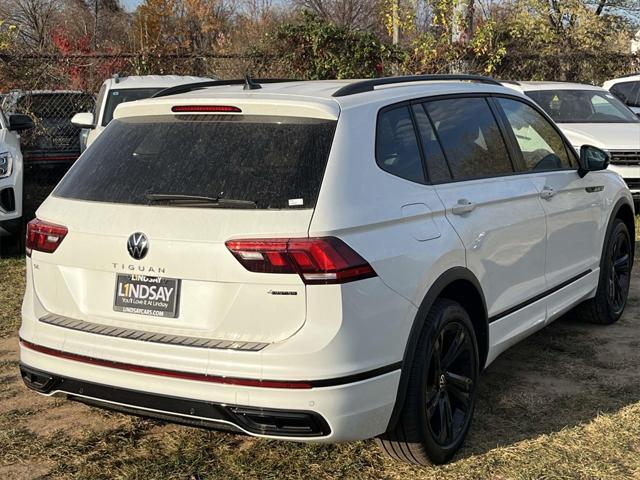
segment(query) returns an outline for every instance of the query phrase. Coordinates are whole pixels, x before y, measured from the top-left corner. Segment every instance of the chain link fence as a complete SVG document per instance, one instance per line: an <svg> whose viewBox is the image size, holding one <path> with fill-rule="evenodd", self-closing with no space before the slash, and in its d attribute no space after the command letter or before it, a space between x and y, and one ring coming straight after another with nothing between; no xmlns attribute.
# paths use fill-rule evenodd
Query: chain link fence
<svg viewBox="0 0 640 480"><path fill-rule="evenodd" d="M559 53L555 55L539 55L511 53L504 57L497 69L495 76L499 78L514 80L532 80L565 81L601 85L607 80L629 74L640 73L640 54L599 54L583 52L575 52L573 53Z"/></svg>
<svg viewBox="0 0 640 480"><path fill-rule="evenodd" d="M191 55L169 54L156 55L146 54L123 54L77 55L0 55L0 92L5 92L11 89L23 89L27 90L42 89L56 90L61 89L81 90L95 93L105 79L117 73L121 76L138 75L190 75L222 78L238 78L248 72L255 77L280 77L283 73L272 58L261 55L249 56L243 55L197 54Z"/></svg>
<svg viewBox="0 0 640 480"><path fill-rule="evenodd" d="M2 100L2 110L8 115L17 113L29 115L34 120L35 128L21 133L21 149L24 161L23 192L23 213L26 220L33 217L37 208L60 180L80 154L80 145L79 141L80 129L71 123L72 116L77 112L94 110L94 95L85 92L64 90L32 90L28 91L14 90L4 96Z"/></svg>
<svg viewBox="0 0 640 480"><path fill-rule="evenodd" d="M181 75L214 76L222 79L239 78L247 72L256 77L286 78L290 75L281 59L266 55L210 54L164 54L122 53L118 54L30 55L0 55L0 92L6 92L12 89L33 90L79 90L95 93L105 79L117 73L121 76L134 75ZM545 55L511 52L504 57L493 74L497 78L516 80L546 80L569 81L599 85L611 78L640 71L640 54L601 54L585 52L558 53L553 55ZM459 59L473 73L482 73L478 64L472 60ZM450 64L448 70L459 70L460 65Z"/></svg>

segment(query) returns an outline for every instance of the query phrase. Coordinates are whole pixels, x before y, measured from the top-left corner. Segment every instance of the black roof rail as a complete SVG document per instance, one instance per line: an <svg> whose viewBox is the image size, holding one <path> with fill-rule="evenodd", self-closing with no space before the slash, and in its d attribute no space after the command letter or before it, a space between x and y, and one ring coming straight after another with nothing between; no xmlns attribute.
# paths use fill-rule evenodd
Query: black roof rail
<svg viewBox="0 0 640 480"><path fill-rule="evenodd" d="M179 85L167 88L157 92L150 98L156 98L190 92L196 90L210 87L236 85L246 85L246 78L241 79L219 80L204 81ZM252 82L257 84L268 83L292 82L294 81L299 81L295 79L251 79Z"/></svg>
<svg viewBox="0 0 640 480"><path fill-rule="evenodd" d="M462 74L432 74L428 75L401 76L393 77L387 77L358 81L347 85L339 89L333 93L332 97L341 97L366 92L373 91L376 86L388 85L406 83L428 81L467 81L502 86L500 82L492 78L480 75Z"/></svg>

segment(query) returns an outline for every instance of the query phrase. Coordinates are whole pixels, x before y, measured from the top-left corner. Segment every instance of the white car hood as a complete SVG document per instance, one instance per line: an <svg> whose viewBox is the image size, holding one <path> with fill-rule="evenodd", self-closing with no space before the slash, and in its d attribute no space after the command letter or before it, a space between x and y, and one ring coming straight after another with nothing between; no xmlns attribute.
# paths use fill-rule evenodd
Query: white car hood
<svg viewBox="0 0 640 480"><path fill-rule="evenodd" d="M600 148L612 150L640 150L640 123L605 123L607 124L597 123L580 124L578 123L559 123L558 125L573 146L578 148L586 143Z"/></svg>

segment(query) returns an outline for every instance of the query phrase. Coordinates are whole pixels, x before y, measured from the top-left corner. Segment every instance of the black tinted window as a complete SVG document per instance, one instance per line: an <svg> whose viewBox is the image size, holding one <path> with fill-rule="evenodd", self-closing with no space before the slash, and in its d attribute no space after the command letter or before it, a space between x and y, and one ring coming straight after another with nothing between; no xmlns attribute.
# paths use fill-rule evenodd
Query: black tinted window
<svg viewBox="0 0 640 480"><path fill-rule="evenodd" d="M102 126L106 126L113 118L114 111L119 104L148 98L162 89L163 88L141 88L139 89L127 89L113 90L109 90L102 121Z"/></svg>
<svg viewBox="0 0 640 480"><path fill-rule="evenodd" d="M616 84L612 87L610 91L617 97L627 105L633 107L640 107L640 80L635 82L624 82Z"/></svg>
<svg viewBox="0 0 640 480"><path fill-rule="evenodd" d="M317 198L332 142L336 121L302 118L234 115L202 116L185 116L135 117L113 121L76 163L54 192L57 196L75 199L128 204L151 204L146 194L153 193L194 195L241 200L256 201L259 208L314 207Z"/></svg>
<svg viewBox="0 0 640 480"><path fill-rule="evenodd" d="M498 101L504 112L523 156L525 171L538 170L549 170L571 168L571 163L562 137L546 119L532 107L522 102L499 97Z"/></svg>
<svg viewBox="0 0 640 480"><path fill-rule="evenodd" d="M514 171L501 133L491 110L485 98L456 98L425 103L425 107L431 118L441 142L453 176L455 180L504 175Z"/></svg>
<svg viewBox="0 0 640 480"><path fill-rule="evenodd" d="M376 148L376 159L379 166L384 170L394 175L416 182L424 182L424 175L421 157L413 124L409 109L406 105L395 109L385 111L380 114L377 127Z"/></svg>
<svg viewBox="0 0 640 480"><path fill-rule="evenodd" d="M428 175L431 182L443 182L451 179L451 175L443 153L430 120L421 104L416 104L412 106L426 162Z"/></svg>

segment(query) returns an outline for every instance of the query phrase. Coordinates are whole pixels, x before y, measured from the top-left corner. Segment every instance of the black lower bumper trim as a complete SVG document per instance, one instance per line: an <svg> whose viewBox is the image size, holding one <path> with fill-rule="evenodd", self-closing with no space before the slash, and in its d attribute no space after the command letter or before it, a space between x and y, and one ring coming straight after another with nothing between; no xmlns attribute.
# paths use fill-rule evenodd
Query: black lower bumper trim
<svg viewBox="0 0 640 480"><path fill-rule="evenodd" d="M17 218L13 219L0 221L0 229L4 230L11 235L16 235L21 233L22 222L24 221L23 218Z"/></svg>
<svg viewBox="0 0 640 480"><path fill-rule="evenodd" d="M27 387L44 394L60 392L66 394L69 399L95 406L120 412L203 428L227 431L286 437L320 437L329 435L331 431L329 425L323 417L315 412L257 408L237 405L226 405L210 402L156 394L104 385L65 377L46 372L21 364L20 369L23 380Z"/></svg>

